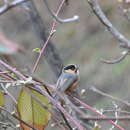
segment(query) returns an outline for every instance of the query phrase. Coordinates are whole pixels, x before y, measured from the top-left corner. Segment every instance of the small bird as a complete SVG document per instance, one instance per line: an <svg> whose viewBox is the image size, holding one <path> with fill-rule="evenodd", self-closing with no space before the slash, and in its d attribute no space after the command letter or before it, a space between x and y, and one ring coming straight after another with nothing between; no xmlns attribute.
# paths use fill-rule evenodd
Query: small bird
<svg viewBox="0 0 130 130"><path fill-rule="evenodd" d="M60 76L57 81L56 86L56 92L60 93L61 96L68 93L68 92L71 93L76 92L77 86L79 79L79 69L75 64L71 64L69 65L68 65L64 67ZM58 94L56 94L58 93L54 94L53 98L58 101L62 102L62 100Z"/></svg>

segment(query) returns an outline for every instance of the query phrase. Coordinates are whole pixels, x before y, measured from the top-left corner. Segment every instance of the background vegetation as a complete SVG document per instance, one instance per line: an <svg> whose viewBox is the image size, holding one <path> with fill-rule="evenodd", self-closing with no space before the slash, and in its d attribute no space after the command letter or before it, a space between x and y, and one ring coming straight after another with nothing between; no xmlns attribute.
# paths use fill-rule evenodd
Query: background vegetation
<svg viewBox="0 0 130 130"><path fill-rule="evenodd" d="M106 29L103 25L94 14L86 0L70 0L68 5L65 4L59 14L60 17L65 18L71 17L74 15L79 15L79 20L74 22L63 24L57 24L56 31L55 35L50 39L56 48L58 53L63 61L64 65L69 64L77 64L80 69L80 81L79 86L80 90L87 89L83 100L95 108L99 109L115 109L115 107L112 100L107 97L101 95L92 91L93 90L88 89L93 86L99 89L104 92L123 100L129 101L130 97L130 86L129 88L130 80L129 81L130 74L130 70L129 68L130 64L129 55L123 60L119 63L115 64L106 64L100 61L103 59L114 59L120 56L123 49L118 46L118 42ZM0 52L1 58L20 71L26 74L30 74L37 57L37 53L32 50L35 48L40 48L41 44L36 34L35 29L28 13L28 7L24 7L24 3L22 6L18 6L8 11L0 16ZM98 1L104 12L115 27L128 38L129 38L130 31L129 27L130 23L126 18L123 13L124 9L129 9L129 3L127 4L120 3L119 1L107 0L105 1ZM51 84L55 84L57 79L54 74L44 56L42 56L39 64L35 74L33 74L41 80L45 80ZM52 18L48 12L44 3L42 0L38 0L34 2L44 23L45 31L48 34L50 30L52 22ZM52 10L56 10L61 0L48 0L50 6ZM120 109L130 111L124 104L117 103ZM9 45L5 40L3 39L9 40ZM130 128L128 123L126 129ZM2 1L0 4L2 5ZM124 125L127 121L122 125Z"/></svg>

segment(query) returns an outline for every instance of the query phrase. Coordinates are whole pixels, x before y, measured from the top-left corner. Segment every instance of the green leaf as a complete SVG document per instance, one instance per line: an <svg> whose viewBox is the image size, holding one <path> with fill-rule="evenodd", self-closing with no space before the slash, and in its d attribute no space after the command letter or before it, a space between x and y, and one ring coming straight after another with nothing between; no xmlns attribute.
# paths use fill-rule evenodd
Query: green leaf
<svg viewBox="0 0 130 130"><path fill-rule="evenodd" d="M17 78L17 76L13 73L11 73L11 77L13 78Z"/></svg>
<svg viewBox="0 0 130 130"><path fill-rule="evenodd" d="M44 121L45 125L48 123L48 119L50 119L50 113L40 105L36 102L37 101L33 99L32 101L33 103L33 109L34 115L35 119L34 117L34 122L37 124L43 124ZM35 91L32 91L33 94L40 99L40 100L44 105L45 103L48 108L51 108L51 105L47 105L49 104L49 100L44 96L40 94Z"/></svg>
<svg viewBox="0 0 130 130"><path fill-rule="evenodd" d="M39 48L35 48L34 47L33 52L40 53L41 49Z"/></svg>
<svg viewBox="0 0 130 130"><path fill-rule="evenodd" d="M30 124L33 124L34 127L40 130L44 129L44 128L48 123L49 119L51 118L51 114L38 103L37 102L36 100L32 98L28 92L24 89L22 89L19 96L18 101L18 111L20 115L20 118L26 122ZM36 96L41 102L42 103L46 105L47 107L51 109L51 105L49 104L49 100L44 96L33 90L30 90L34 96ZM25 130L29 130L25 128L28 126L25 127L22 123L22 128Z"/></svg>

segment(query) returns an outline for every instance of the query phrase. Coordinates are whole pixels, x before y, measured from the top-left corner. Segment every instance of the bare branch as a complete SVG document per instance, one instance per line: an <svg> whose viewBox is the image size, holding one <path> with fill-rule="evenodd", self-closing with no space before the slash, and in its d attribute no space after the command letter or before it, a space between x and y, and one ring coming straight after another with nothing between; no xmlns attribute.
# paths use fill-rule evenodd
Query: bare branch
<svg viewBox="0 0 130 130"><path fill-rule="evenodd" d="M79 19L79 16L76 15L71 18L63 19L61 19L61 18L56 15L58 14L54 14L52 10L50 8L48 4L47 0L44 0L44 2L48 10L51 15L57 22L62 23L67 23L71 22L76 21ZM66 2L66 0L63 1Z"/></svg>
<svg viewBox="0 0 130 130"><path fill-rule="evenodd" d="M123 54L118 58L113 60L109 60L101 59L101 62L108 64L115 64L120 62L124 59L125 59L128 54L129 54L130 50L126 50L128 51L125 51L125 53L121 53Z"/></svg>
<svg viewBox="0 0 130 130"><path fill-rule="evenodd" d="M38 44L37 44L40 48L44 46L42 45L45 45L46 39L47 41L48 35L49 35L45 23L44 25L44 20L39 14L39 12L36 7L33 1L34 0L31 0L25 3L22 4L25 4L21 7L25 8L24 7L29 9L29 11L26 11L26 13L29 17L29 19L32 25L34 33L35 33L39 40ZM44 53L44 57L47 61L50 67L54 73L54 80L56 81L60 74L61 74L61 70L63 66L63 62L55 45L57 45L52 42L52 41L49 40L49 42L45 50L47 50Z"/></svg>
<svg viewBox="0 0 130 130"><path fill-rule="evenodd" d="M49 41L54 33L55 32L51 33L50 34L44 45L41 50L39 55L34 65L32 72L33 74L36 70L41 57L43 54L45 50L47 45L49 42Z"/></svg>
<svg viewBox="0 0 130 130"><path fill-rule="evenodd" d="M87 117L82 117L84 118L81 117L82 120L86 120L86 121L90 120L99 121L114 120L119 120L126 121L130 121L130 116L126 116L112 117L107 117L109 116L105 117L97 117L93 116L89 116Z"/></svg>
<svg viewBox="0 0 130 130"><path fill-rule="evenodd" d="M32 72L33 74L36 70L41 57L44 53L47 46L49 42L49 41L53 35L56 29L55 30L56 26L56 22L54 19L53 21L50 33L46 41L45 40L45 44L43 46L37 59L32 70ZM58 15L65 1L66 0L62 0L62 1L59 6L57 10L56 15Z"/></svg>
<svg viewBox="0 0 130 130"><path fill-rule="evenodd" d="M101 22L113 36L120 42L120 46L124 48L130 49L130 41L122 34L116 29L108 19L102 10L97 1L98 0L87 0L92 9L95 14L99 19Z"/></svg>
<svg viewBox="0 0 130 130"><path fill-rule="evenodd" d="M10 80L0 80L0 83L14 83L14 81Z"/></svg>

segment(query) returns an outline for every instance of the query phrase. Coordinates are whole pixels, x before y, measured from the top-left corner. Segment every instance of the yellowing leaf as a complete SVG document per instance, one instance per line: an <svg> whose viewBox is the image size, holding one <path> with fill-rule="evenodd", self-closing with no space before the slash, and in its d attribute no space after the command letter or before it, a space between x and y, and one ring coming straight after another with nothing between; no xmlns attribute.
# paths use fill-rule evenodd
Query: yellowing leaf
<svg viewBox="0 0 130 130"><path fill-rule="evenodd" d="M20 115L20 118L26 122L39 130L43 130L48 123L49 120L51 116L51 114L38 103L37 102L36 100L32 98L30 94L25 90L27 89L22 89L20 95L19 94L18 105L18 111ZM49 101L46 97L33 90L32 90L28 92L32 92L33 95L40 100L41 103L46 104L48 108L52 108L50 107L52 106L48 105ZM31 130L30 128L22 124L21 123L21 127L24 129L22 130Z"/></svg>

